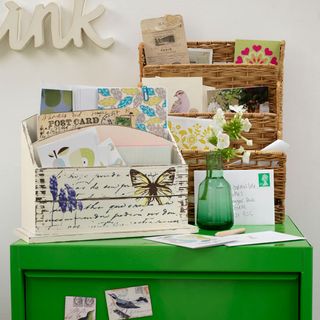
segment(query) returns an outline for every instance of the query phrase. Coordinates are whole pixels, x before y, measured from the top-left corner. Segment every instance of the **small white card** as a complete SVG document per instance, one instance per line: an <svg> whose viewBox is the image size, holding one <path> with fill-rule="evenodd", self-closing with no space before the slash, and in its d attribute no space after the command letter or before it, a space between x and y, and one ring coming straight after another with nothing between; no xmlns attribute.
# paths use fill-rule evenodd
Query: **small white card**
<svg viewBox="0 0 320 320"><path fill-rule="evenodd" d="M102 166L123 166L126 164L119 152L117 148L115 146L111 138L108 138L97 146L97 154L99 161L99 165Z"/></svg>
<svg viewBox="0 0 320 320"><path fill-rule="evenodd" d="M65 311L64 320L77 320L82 319L95 320L96 318L96 298L88 297L87 297L66 296L65 299Z"/></svg>
<svg viewBox="0 0 320 320"><path fill-rule="evenodd" d="M231 184L234 212L234 225L274 225L275 221L274 212L274 181L273 170L224 170L224 178ZM206 173L203 169L202 171L194 171L195 216L197 213L197 205L199 184L205 179Z"/></svg>
<svg viewBox="0 0 320 320"><path fill-rule="evenodd" d="M177 246L180 246L193 249L209 247L220 246L232 241L232 239L227 239L227 237L216 237L204 235L196 234L184 234L180 235L171 235L165 236L149 237L144 239Z"/></svg>
<svg viewBox="0 0 320 320"><path fill-rule="evenodd" d="M231 241L233 238L233 241L225 244L227 246L238 246L258 244L269 243L283 242L290 241L301 240L306 239L303 237L295 236L283 233L276 232L274 231L263 231L265 232L248 233L230 236L225 237L225 238L229 238Z"/></svg>
<svg viewBox="0 0 320 320"><path fill-rule="evenodd" d="M78 86L73 88L73 111L95 110L98 106L98 91L97 87L82 86Z"/></svg>
<svg viewBox="0 0 320 320"><path fill-rule="evenodd" d="M140 286L124 288L109 290L105 291L105 294L108 312L109 320L127 319L136 318L140 318L148 316L152 316L152 309L149 288L146 284L145 286Z"/></svg>

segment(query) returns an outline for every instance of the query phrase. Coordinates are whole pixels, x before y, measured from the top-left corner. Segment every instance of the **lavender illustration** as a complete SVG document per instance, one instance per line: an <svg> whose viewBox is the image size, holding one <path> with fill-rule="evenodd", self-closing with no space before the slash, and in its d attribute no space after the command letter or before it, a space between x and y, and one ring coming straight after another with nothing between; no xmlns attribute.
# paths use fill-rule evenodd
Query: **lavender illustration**
<svg viewBox="0 0 320 320"><path fill-rule="evenodd" d="M68 211L71 213L73 212L75 213L74 220L74 225L76 226L77 221L76 210L82 211L83 209L83 203L79 200L76 199L76 192L69 184L65 184L63 189L61 187L58 195L58 182L56 176L52 175L50 178L50 184L49 182L50 191L52 195L53 202L52 211L52 222L51 226L53 226L53 219L54 205L57 200L57 196L58 197L58 201L59 207L63 214Z"/></svg>
<svg viewBox="0 0 320 320"><path fill-rule="evenodd" d="M55 177L54 175L50 177L49 186L53 201L52 206L51 227L52 225L53 227L53 219L54 205L57 199L58 191L58 184L56 176Z"/></svg>

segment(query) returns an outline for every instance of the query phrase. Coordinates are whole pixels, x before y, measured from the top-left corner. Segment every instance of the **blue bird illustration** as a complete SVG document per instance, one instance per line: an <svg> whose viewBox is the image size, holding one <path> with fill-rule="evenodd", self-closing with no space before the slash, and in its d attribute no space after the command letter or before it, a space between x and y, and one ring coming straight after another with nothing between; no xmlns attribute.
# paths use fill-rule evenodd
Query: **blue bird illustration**
<svg viewBox="0 0 320 320"><path fill-rule="evenodd" d="M128 309L141 308L134 303L134 302L127 300L121 299L116 296L116 294L112 293L108 295L111 296L115 301L117 306L123 309Z"/></svg>

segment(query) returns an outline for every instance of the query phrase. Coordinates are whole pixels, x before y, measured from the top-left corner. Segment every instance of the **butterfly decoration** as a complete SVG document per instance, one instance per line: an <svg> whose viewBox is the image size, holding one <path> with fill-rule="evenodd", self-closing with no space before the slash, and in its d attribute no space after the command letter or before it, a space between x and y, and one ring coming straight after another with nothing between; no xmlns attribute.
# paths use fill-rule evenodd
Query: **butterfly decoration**
<svg viewBox="0 0 320 320"><path fill-rule="evenodd" d="M135 189L134 195L142 198L141 201L142 205L146 206L150 204L153 200L157 201L160 206L166 203L168 199L172 194L172 189L168 186L172 186L174 181L175 175L175 168L171 167L158 176L157 179L153 182L144 174L138 170L132 169L130 171L130 176L132 185Z"/></svg>

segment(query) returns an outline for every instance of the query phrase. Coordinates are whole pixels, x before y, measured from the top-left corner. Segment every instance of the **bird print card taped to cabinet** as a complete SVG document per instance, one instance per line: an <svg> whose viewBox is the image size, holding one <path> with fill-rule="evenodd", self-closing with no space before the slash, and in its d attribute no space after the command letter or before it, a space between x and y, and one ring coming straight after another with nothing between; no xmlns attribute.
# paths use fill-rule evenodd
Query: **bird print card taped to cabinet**
<svg viewBox="0 0 320 320"><path fill-rule="evenodd" d="M168 101L168 109L169 113L180 113L199 112L203 112L203 94L202 77L156 77L152 78L143 78L142 81L143 85L153 87L160 86L166 89L167 93Z"/></svg>
<svg viewBox="0 0 320 320"><path fill-rule="evenodd" d="M90 297L69 296L65 296L65 313L64 320L95 320L96 318L96 298Z"/></svg>
<svg viewBox="0 0 320 320"><path fill-rule="evenodd" d="M117 289L110 290L106 290L105 293L108 312L109 320L127 319L136 318L140 318L148 316L152 316L152 308L149 287L146 285L143 286L139 286Z"/></svg>

